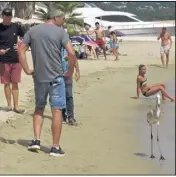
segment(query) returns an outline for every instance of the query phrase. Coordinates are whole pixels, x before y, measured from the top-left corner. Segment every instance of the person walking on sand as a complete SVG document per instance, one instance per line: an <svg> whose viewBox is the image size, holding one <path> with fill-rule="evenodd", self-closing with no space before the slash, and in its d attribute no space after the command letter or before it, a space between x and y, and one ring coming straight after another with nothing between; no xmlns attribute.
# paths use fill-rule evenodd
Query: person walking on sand
<svg viewBox="0 0 176 177"><path fill-rule="evenodd" d="M47 98L49 94L49 102L51 107L52 117L52 123L51 125L53 141L52 147L50 151L50 155L55 156L62 156L66 153L62 149L60 145L60 139L62 127L62 109L66 108L66 104L65 87L64 77L71 78L73 73L76 59L75 53L70 42L69 37L65 30L62 28L65 19L65 15L62 11L54 10L49 13L49 20L44 23L33 27L27 32L22 43L19 48L19 59L21 64L24 71L27 75L32 75L34 80L34 85L35 101L36 107L34 113L33 120L34 134L34 138L28 146L28 150L36 150L40 149L40 138L43 122L43 116L45 107L47 103ZM68 57L69 69L65 74L62 65L61 51L62 47L66 49L68 53ZM34 70L30 70L26 58L26 52L29 46L30 43L33 62L34 66Z"/></svg>
<svg viewBox="0 0 176 177"><path fill-rule="evenodd" d="M17 49L18 45L17 43L18 41L18 37L23 37L24 33L21 27L17 24L11 22L12 18L12 10L8 8L5 8L2 12L2 18L3 20L1 24L0 22L0 82L4 85L4 89L5 95L7 102L7 111L12 111L11 95L12 97L13 95L13 111L17 113L24 113L26 109L21 109L18 104L19 100L19 89L18 84L20 83L21 79L21 73L22 69L18 59Z"/></svg>
<svg viewBox="0 0 176 177"><path fill-rule="evenodd" d="M165 67L164 58L164 54L166 54L166 68L168 68L169 58L169 54L172 44L172 40L170 35L166 28L164 28L166 27L162 28L162 31L158 37L157 40L160 40L161 38L161 44L160 51L161 57L162 67Z"/></svg>
<svg viewBox="0 0 176 177"><path fill-rule="evenodd" d="M162 96L163 101L164 100L169 99L170 101L174 101L176 100L172 98L166 93L165 84L163 83L153 84L155 85L149 86L147 84L147 79L145 75L146 73L146 66L141 64L138 69L139 70L139 74L137 76L137 99L139 98L140 92L141 91L144 96L147 97L154 95L159 92L161 92Z"/></svg>
<svg viewBox="0 0 176 177"><path fill-rule="evenodd" d="M71 125L77 125L77 122L75 118L74 111L74 107L73 92L72 90L73 86L73 82L72 78L65 78L66 97L66 108L62 110L63 121L66 122L67 122L67 118L68 120L68 124ZM64 48L62 52L63 53L62 56L63 56L62 58L63 62L64 72L67 72L69 67L68 64L68 55L66 50ZM75 74L75 78L76 82L80 79L80 72L79 67L78 60L76 60L75 65L75 70L76 70Z"/></svg>
<svg viewBox="0 0 176 177"><path fill-rule="evenodd" d="M99 47L103 50L103 53L106 61L107 57L106 56L106 48L105 43L106 39L104 29L101 27L100 26L99 22L97 22L95 23L96 29L90 32L87 33L90 35L92 35L94 32L96 36L96 41L95 41ZM96 50L97 60L99 57L98 52L98 48L96 48Z"/></svg>
<svg viewBox="0 0 176 177"><path fill-rule="evenodd" d="M118 41L117 37L114 31L113 30L110 34L110 38L111 42L110 40L111 43L110 43L112 50L112 51L116 58L115 57L115 61L118 60L118 52L119 44L117 43Z"/></svg>

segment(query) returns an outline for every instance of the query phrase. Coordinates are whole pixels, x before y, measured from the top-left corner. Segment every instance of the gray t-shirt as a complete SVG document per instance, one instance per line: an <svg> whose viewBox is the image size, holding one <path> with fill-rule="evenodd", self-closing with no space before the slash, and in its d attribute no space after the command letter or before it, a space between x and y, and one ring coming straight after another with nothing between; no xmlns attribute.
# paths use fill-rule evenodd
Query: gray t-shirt
<svg viewBox="0 0 176 177"><path fill-rule="evenodd" d="M31 49L32 56L34 68L34 78L38 80L36 81L43 82L50 82L54 79L59 76L62 76L64 72L62 64L61 50L69 41L69 37L65 30L61 27L59 27L53 24L41 24L34 27L25 34L23 41L24 44L29 45L30 45Z"/></svg>

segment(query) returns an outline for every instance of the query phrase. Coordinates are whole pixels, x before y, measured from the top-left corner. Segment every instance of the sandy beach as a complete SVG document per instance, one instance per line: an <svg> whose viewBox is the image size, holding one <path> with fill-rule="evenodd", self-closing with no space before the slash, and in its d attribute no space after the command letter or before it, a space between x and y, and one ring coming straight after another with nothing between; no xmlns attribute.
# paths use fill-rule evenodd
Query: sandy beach
<svg viewBox="0 0 176 177"><path fill-rule="evenodd" d="M136 94L136 84L137 66L140 64L146 64L148 69L147 75L149 84L153 84L159 82L166 82L168 91L174 96L175 86L169 82L175 81L175 44L174 42L170 54L170 64L168 69L160 68L161 61L159 52L160 48L160 42L125 41L120 44L120 53L128 55L126 56L120 56L118 61L113 61L115 57L109 54L106 62L102 56L99 60L92 59L79 61L81 73L81 78L79 82L74 84L74 96L76 117L79 123L78 127L73 127L63 124L63 128L61 140L61 145L67 154L63 157L55 158L49 156L49 152L51 143L51 132L50 128L51 120L49 105L46 109L45 114L45 120L41 140L42 147L40 153L33 153L27 150L27 143L33 138L32 115L34 107L33 88L33 81L30 76L22 75L22 82L20 85L20 105L27 109L27 113L23 115L18 115L12 112L6 113L2 109L6 104L3 92L3 85L0 86L0 155L0 174L174 174L175 172L175 146L175 126L174 109L175 103L164 102L163 107L165 114L162 119L160 128L161 136L161 144L166 161L161 164L159 161L159 154L156 152L157 159L153 160L149 159L150 153L150 130L146 121L146 114L150 107L154 106L154 101L153 97L148 99L141 98L140 100L132 99ZM28 52L28 61L32 67L32 62L30 52ZM165 121L168 116L170 121Z"/></svg>

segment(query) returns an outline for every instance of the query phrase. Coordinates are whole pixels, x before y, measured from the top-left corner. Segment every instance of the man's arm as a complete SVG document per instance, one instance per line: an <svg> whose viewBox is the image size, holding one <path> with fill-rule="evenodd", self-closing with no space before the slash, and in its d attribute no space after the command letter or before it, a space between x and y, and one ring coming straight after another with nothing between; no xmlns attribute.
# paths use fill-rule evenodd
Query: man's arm
<svg viewBox="0 0 176 177"><path fill-rule="evenodd" d="M29 33L28 31L24 37L24 40L23 41L17 50L19 59L19 61L24 71L27 75L29 75L33 74L33 71L29 69L29 68L26 58L26 51L28 50L30 41L30 30Z"/></svg>
<svg viewBox="0 0 176 177"><path fill-rule="evenodd" d="M76 59L75 64L75 69L78 74L80 72L79 67L78 59Z"/></svg>
<svg viewBox="0 0 176 177"><path fill-rule="evenodd" d="M139 99L140 93L140 81L138 77L137 76L137 81L136 79L137 85L137 91L136 89L137 93L137 99Z"/></svg>
<svg viewBox="0 0 176 177"><path fill-rule="evenodd" d="M77 60L74 49L73 48L70 42L68 42L65 46L66 51L67 49L68 57L68 73L67 71L68 75L72 76L73 72L74 72L75 62Z"/></svg>
<svg viewBox="0 0 176 177"><path fill-rule="evenodd" d="M170 46L171 49L172 46L172 39L169 33Z"/></svg>
<svg viewBox="0 0 176 177"><path fill-rule="evenodd" d="M157 40L160 40L161 36L161 33L157 38Z"/></svg>
<svg viewBox="0 0 176 177"><path fill-rule="evenodd" d="M91 31L87 31L88 35L91 35L95 33L95 30Z"/></svg>
<svg viewBox="0 0 176 177"><path fill-rule="evenodd" d="M102 32L103 34L104 41L106 41L106 37L104 29Z"/></svg>
<svg viewBox="0 0 176 177"><path fill-rule="evenodd" d="M29 46L23 43L22 43L18 49L18 51L17 49L18 53L19 61L24 71L27 75L30 75L34 72L28 68L30 67L29 66L26 59L26 51L28 50Z"/></svg>
<svg viewBox="0 0 176 177"><path fill-rule="evenodd" d="M65 74L66 78L67 76L70 77L73 75L74 69L76 58L75 52L70 42L69 36L68 35L65 31L64 29L62 32L61 43L62 47L66 49L68 54L68 70Z"/></svg>

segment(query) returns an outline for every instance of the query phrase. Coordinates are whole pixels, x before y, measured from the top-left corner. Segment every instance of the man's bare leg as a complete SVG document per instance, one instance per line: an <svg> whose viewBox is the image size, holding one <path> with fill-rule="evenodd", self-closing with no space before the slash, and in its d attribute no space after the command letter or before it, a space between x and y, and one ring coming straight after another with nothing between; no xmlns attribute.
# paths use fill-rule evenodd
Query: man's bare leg
<svg viewBox="0 0 176 177"><path fill-rule="evenodd" d="M19 98L19 91L18 84L16 83L14 84L13 82L12 87L12 91L13 99L14 107L14 111L17 113L23 113L26 111L24 109L20 109L18 104Z"/></svg>
<svg viewBox="0 0 176 177"><path fill-rule="evenodd" d="M164 58L164 54L161 54L161 60L163 69L165 67Z"/></svg>
<svg viewBox="0 0 176 177"><path fill-rule="evenodd" d="M53 109L51 110L52 112L52 122L51 127L53 139L53 147L59 147L60 138L61 134L62 126L62 111L57 109Z"/></svg>
<svg viewBox="0 0 176 177"><path fill-rule="evenodd" d="M11 90L10 83L6 84L4 86L4 91L7 103L8 107L8 110L12 110L11 99Z"/></svg>
<svg viewBox="0 0 176 177"><path fill-rule="evenodd" d="M166 68L168 68L169 60L169 53L170 52L166 53Z"/></svg>
<svg viewBox="0 0 176 177"><path fill-rule="evenodd" d="M99 59L98 48L96 48L96 51L95 49L97 59Z"/></svg>
<svg viewBox="0 0 176 177"><path fill-rule="evenodd" d="M35 111L33 117L33 121L34 135L34 139L39 140L40 140L41 132L43 124L43 120L44 120L43 118L44 108L35 108Z"/></svg>
<svg viewBox="0 0 176 177"><path fill-rule="evenodd" d="M106 55L106 48L104 44L102 47L104 56L106 61L107 58Z"/></svg>

